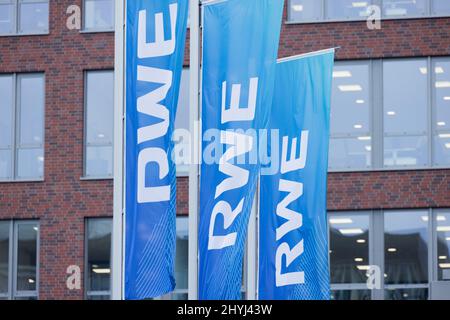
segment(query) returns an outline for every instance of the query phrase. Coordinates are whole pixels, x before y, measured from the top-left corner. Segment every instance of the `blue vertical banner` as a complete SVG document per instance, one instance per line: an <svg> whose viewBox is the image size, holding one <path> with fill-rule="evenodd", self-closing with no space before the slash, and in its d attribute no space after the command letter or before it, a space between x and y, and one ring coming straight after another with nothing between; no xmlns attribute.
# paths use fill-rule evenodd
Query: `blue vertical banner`
<svg viewBox="0 0 450 320"><path fill-rule="evenodd" d="M270 129L278 131L278 146L269 145L271 151L278 147L280 159L276 159L280 166L275 174L261 175L260 186L260 244L259 267L259 298L263 300L328 300L330 296L328 246L328 231L326 213L326 198L331 90L334 49L280 61L277 65L275 87L270 125Z"/></svg>
<svg viewBox="0 0 450 320"><path fill-rule="evenodd" d="M127 2L126 26L126 131L125 206L126 210L125 229L125 299L135 300L158 297L175 289L174 264L176 233L176 169L171 157L173 147L171 139L175 120L184 53L188 11L188 0L160 0L156 1L135 0Z"/></svg>
<svg viewBox="0 0 450 320"><path fill-rule="evenodd" d="M271 107L283 6L283 0L221 0L203 3L203 56L202 129L203 137L216 136L217 146L213 162L205 152L209 147L206 141L202 142L204 151L200 182L199 268L199 298L203 300L217 299L236 300L241 298L243 253L246 239L248 222L255 193L259 168L259 161L251 161L249 155L257 151L257 130L267 128Z"/></svg>

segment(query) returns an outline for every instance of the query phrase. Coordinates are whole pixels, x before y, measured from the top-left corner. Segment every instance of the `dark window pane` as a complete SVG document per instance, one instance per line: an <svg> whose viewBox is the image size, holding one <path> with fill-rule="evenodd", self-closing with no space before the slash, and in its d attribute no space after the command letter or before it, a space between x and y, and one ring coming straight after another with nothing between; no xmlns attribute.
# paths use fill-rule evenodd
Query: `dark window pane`
<svg viewBox="0 0 450 320"><path fill-rule="evenodd" d="M111 243L112 221L111 219L92 219L88 221L88 233L87 256L87 265L88 269L87 280L87 291L110 291L110 282L111 268L110 264L111 250Z"/></svg>
<svg viewBox="0 0 450 320"><path fill-rule="evenodd" d="M37 224L25 223L21 223L17 225L17 264L17 291L36 291L37 271L37 243L39 228Z"/></svg>
<svg viewBox="0 0 450 320"><path fill-rule="evenodd" d="M330 250L331 272L331 283L339 284L340 283L364 283L368 280L366 275L369 264L369 218L368 214L363 213L357 214L329 214L330 236Z"/></svg>
<svg viewBox="0 0 450 320"><path fill-rule="evenodd" d="M331 300L371 300L371 291L369 290L333 290L331 294Z"/></svg>
<svg viewBox="0 0 450 320"><path fill-rule="evenodd" d="M175 269L176 289L180 290L188 289L188 218L177 218L177 225L176 256Z"/></svg>
<svg viewBox="0 0 450 320"><path fill-rule="evenodd" d="M428 246L427 242L428 236L428 211L402 211L400 212L385 212L385 234L384 238L385 246L385 282L388 284L409 284L428 283Z"/></svg>
<svg viewBox="0 0 450 320"><path fill-rule="evenodd" d="M385 290L385 299L388 300L427 300L428 298L428 289L426 288L414 288L412 289L401 289Z"/></svg>
<svg viewBox="0 0 450 320"><path fill-rule="evenodd" d="M0 293L8 293L8 285L9 263L9 244L10 226L10 222L0 222Z"/></svg>
<svg viewBox="0 0 450 320"><path fill-rule="evenodd" d="M437 232L438 268L438 281L450 281L450 212L445 212L439 213L435 216L437 227Z"/></svg>

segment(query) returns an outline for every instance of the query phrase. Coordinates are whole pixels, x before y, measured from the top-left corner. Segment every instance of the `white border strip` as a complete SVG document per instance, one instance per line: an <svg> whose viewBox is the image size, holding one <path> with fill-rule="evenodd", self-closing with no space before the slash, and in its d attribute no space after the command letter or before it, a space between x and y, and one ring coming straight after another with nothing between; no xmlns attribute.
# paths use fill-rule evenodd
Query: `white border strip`
<svg viewBox="0 0 450 320"><path fill-rule="evenodd" d="M340 48L341 47L336 47L334 48L326 49L308 53L302 54L297 55L289 57L281 58L277 60L277 63L281 63L304 58L315 56L332 52L337 51L335 50Z"/></svg>

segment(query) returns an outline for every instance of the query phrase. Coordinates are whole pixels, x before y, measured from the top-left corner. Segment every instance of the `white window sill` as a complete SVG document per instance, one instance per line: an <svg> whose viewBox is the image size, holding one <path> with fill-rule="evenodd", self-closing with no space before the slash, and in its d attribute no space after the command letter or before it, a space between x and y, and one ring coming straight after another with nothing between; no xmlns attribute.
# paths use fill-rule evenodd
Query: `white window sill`
<svg viewBox="0 0 450 320"><path fill-rule="evenodd" d="M41 178L38 178L34 179L24 179L4 180L0 180L0 184L15 183L41 183L45 181L45 179Z"/></svg>
<svg viewBox="0 0 450 320"><path fill-rule="evenodd" d="M112 176L91 176L93 177L88 176L87 176L80 177L80 180L83 181L95 181L108 180L112 180L115 178Z"/></svg>
<svg viewBox="0 0 450 320"><path fill-rule="evenodd" d="M44 32L32 33L18 33L4 34L0 34L0 37L17 37L34 36L46 36L50 34L50 32L48 31L42 31Z"/></svg>
<svg viewBox="0 0 450 320"><path fill-rule="evenodd" d="M101 33L113 33L116 31L113 29L83 29L79 31L82 34Z"/></svg>

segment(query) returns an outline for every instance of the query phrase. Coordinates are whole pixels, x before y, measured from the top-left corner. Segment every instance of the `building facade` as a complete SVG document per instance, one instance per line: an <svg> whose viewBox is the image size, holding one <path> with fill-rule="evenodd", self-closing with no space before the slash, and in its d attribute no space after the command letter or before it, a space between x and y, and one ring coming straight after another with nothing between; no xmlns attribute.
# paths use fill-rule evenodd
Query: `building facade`
<svg viewBox="0 0 450 320"><path fill-rule="evenodd" d="M283 57L338 46L333 82L328 193L332 290L334 299L424 299L445 298L450 291L450 2L446 0L383 0L363 1L341 0L286 0L280 43L279 56ZM113 202L113 140L114 0L0 0L0 299L106 299L110 298L111 233ZM182 299L187 297L188 178L186 168L180 165L178 174L176 292L165 298ZM188 128L188 49L186 54L177 120L177 128ZM366 285L368 268L372 265L378 266L378 288L370 291ZM79 272L81 276L80 288L73 282L67 283L68 277ZM252 274L243 274L243 298L247 295L247 283ZM377 13L381 18L379 29L376 25Z"/></svg>

